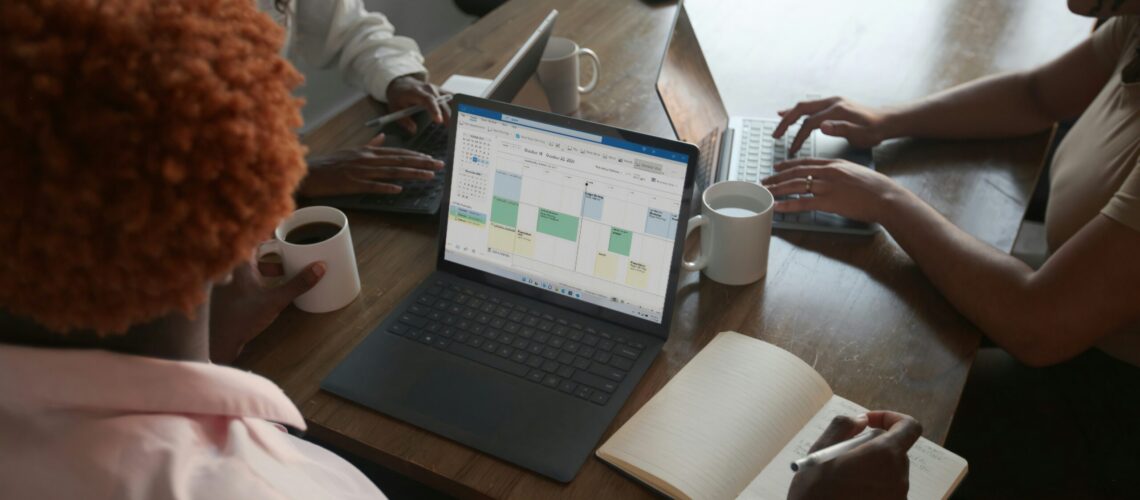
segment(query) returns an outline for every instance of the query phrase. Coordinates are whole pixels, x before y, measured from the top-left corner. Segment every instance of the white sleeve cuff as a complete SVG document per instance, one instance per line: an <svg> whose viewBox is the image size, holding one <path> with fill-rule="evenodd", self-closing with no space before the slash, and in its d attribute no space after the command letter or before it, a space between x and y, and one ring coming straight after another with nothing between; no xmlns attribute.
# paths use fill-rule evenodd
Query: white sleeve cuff
<svg viewBox="0 0 1140 500"><path fill-rule="evenodd" d="M410 59L405 61L387 61L383 64L377 64L372 69L372 74L365 78L366 82L365 89L375 100L387 103L386 92L392 81L400 77L411 75L426 81L429 74L423 65Z"/></svg>

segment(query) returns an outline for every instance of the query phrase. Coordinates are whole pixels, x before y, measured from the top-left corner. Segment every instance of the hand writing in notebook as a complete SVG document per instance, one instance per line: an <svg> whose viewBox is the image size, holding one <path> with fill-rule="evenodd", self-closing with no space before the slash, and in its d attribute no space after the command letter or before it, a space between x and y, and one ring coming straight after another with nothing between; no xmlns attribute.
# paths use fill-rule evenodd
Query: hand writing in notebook
<svg viewBox="0 0 1140 500"><path fill-rule="evenodd" d="M921 425L912 417L898 413L886 411L872 411L854 418L845 416L836 416L812 447L810 453L851 438L868 427L885 429L883 434L830 461L802 469L795 475L788 493L788 499L872 498L877 499L906 499L908 491L909 463L907 452L922 434Z"/></svg>

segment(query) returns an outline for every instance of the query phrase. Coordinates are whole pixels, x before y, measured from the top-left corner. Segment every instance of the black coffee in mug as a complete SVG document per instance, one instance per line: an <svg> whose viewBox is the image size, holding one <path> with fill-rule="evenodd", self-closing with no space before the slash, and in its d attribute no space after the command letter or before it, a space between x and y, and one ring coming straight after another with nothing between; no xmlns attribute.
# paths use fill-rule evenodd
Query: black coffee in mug
<svg viewBox="0 0 1140 500"><path fill-rule="evenodd" d="M319 243L331 238L340 232L341 226L329 222L319 221L301 225L289 231L284 238L287 243L299 245L309 245Z"/></svg>

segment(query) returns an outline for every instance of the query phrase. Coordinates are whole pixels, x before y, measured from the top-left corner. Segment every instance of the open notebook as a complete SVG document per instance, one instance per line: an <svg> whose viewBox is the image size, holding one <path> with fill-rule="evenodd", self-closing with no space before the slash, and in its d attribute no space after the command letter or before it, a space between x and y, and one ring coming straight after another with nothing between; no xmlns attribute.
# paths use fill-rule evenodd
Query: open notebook
<svg viewBox="0 0 1140 500"><path fill-rule="evenodd" d="M794 355L771 344L733 332L721 332L597 451L597 456L661 492L674 498L719 499L785 499L792 479L791 462L804 456L834 416L841 414L855 416L868 410L835 394L820 375ZM946 498L952 492L968 470L966 460L921 437L910 451L910 499Z"/></svg>

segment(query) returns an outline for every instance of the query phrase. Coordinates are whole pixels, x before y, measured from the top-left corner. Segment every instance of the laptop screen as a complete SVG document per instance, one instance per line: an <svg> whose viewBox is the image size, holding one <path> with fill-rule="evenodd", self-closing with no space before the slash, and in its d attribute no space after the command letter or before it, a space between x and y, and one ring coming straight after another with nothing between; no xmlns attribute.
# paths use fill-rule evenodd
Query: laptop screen
<svg viewBox="0 0 1140 500"><path fill-rule="evenodd" d="M722 135L728 125L729 118L684 6L678 9L672 33L661 63L656 86L664 107L678 138L701 148L701 155L697 177L698 194L716 181Z"/></svg>
<svg viewBox="0 0 1140 500"><path fill-rule="evenodd" d="M677 233L689 155L513 116L468 104L458 105L448 215L443 259L654 323L662 324Z"/></svg>
<svg viewBox="0 0 1140 500"><path fill-rule="evenodd" d="M553 9L518 51L511 58L484 92L483 97L504 102L510 102L518 93L537 68L549 38L558 15L558 10Z"/></svg>

